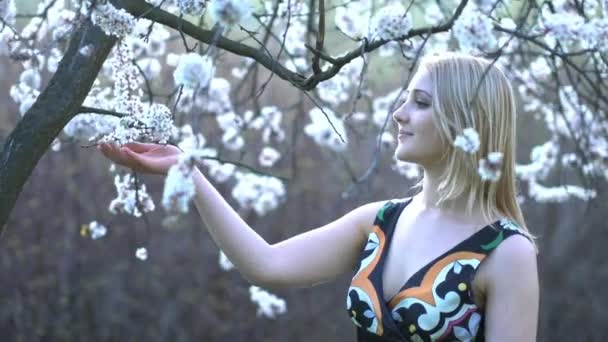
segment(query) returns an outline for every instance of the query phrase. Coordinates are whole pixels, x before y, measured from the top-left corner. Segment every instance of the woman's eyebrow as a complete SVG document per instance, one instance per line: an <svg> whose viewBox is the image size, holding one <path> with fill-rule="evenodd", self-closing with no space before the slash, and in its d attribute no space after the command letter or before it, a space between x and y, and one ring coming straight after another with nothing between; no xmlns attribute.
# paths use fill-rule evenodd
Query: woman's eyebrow
<svg viewBox="0 0 608 342"><path fill-rule="evenodd" d="M428 92L424 90L420 89L414 89L415 92L422 93L430 97L431 97L431 94Z"/></svg>
<svg viewBox="0 0 608 342"><path fill-rule="evenodd" d="M430 93L424 90L420 89L413 89L414 92L421 93L426 95L430 97L432 97ZM407 89L403 92L407 94L408 93L412 90L409 89Z"/></svg>

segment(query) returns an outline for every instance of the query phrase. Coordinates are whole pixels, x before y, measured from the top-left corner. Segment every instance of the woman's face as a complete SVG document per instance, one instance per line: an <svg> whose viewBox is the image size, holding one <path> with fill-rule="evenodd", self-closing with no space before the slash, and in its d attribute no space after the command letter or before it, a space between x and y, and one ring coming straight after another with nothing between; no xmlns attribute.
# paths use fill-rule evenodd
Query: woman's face
<svg viewBox="0 0 608 342"><path fill-rule="evenodd" d="M397 125L398 131L398 144L395 152L395 156L398 160L416 163L423 166L431 166L439 161L445 149L442 143L437 129L433 120L432 98L433 94L432 89L432 80L428 71L423 67L416 72L403 96L403 101L393 114L393 118Z"/></svg>

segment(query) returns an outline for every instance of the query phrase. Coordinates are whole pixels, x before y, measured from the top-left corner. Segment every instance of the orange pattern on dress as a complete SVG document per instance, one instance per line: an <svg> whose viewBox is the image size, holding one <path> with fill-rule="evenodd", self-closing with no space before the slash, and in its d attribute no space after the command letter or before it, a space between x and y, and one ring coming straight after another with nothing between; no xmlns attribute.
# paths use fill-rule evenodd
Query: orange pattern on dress
<svg viewBox="0 0 608 342"><path fill-rule="evenodd" d="M465 251L461 251L450 254L433 264L433 266L426 272L420 285L405 289L397 294L390 300L389 307L392 309L404 299L410 297L417 298L431 305L436 305L433 292L428 290L431 289L434 282L439 273L444 268L449 264L457 260L464 259L477 259L481 261L485 258L484 254Z"/></svg>
<svg viewBox="0 0 608 342"><path fill-rule="evenodd" d="M378 245L375 257L352 281L352 286L360 288L369 296L373 303L373 310L377 317L378 322L377 335L383 335L382 317L382 313L378 296L371 281L369 280L369 276L375 268L381 257L385 242L385 236L383 231L378 225L374 225L372 230L378 237Z"/></svg>

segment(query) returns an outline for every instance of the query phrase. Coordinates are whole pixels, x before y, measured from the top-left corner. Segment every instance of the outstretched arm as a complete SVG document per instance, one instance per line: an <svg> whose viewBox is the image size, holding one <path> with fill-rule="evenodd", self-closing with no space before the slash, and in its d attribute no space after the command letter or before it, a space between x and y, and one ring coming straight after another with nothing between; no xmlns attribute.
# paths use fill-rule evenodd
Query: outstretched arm
<svg viewBox="0 0 608 342"><path fill-rule="evenodd" d="M243 221L198 169L196 169L194 179L196 190L195 203L201 217L215 242L240 272L251 282L268 288L291 287L308 287L327 281L353 269L367 236L365 227L371 227L376 213L384 202L378 202L365 205L322 227L298 235L271 246Z"/></svg>
<svg viewBox="0 0 608 342"><path fill-rule="evenodd" d="M270 245L250 227L249 227L196 167L193 176L196 190L195 204L202 219L215 242L246 279L255 284L269 288L286 287L309 287L334 278L346 272L353 270L377 212L385 202L377 202L364 205L348 213L342 217L322 227L308 231L276 244ZM100 149L107 158L140 172L159 174L166 174L170 167L176 163L181 152L175 146L137 143L130 143L121 148L107 144L100 145Z"/></svg>

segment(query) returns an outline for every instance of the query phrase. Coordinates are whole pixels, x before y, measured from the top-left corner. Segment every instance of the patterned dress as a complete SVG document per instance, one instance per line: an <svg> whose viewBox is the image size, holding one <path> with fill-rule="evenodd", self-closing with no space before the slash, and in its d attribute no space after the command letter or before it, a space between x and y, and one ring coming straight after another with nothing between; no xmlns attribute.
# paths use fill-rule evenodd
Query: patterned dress
<svg viewBox="0 0 608 342"><path fill-rule="evenodd" d="M395 200L389 201L380 209L375 219L373 229L361 254L358 268L349 287L346 302L347 311L357 328L357 338L358 342L377 341L409 341L413 342L432 341L484 341L484 312L475 305L471 291L473 276L484 258L503 241L510 236L520 234L527 237L515 222L507 219L499 220L481 229L429 263L412 275L393 298L388 301L384 300L382 280L382 271L399 214L410 203L412 198L399 201Z"/></svg>

